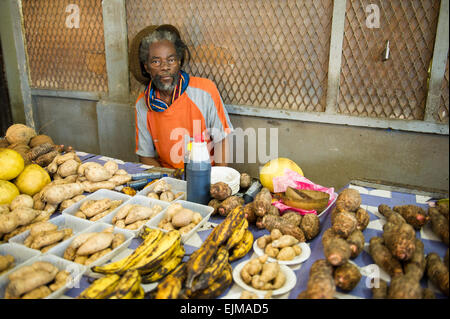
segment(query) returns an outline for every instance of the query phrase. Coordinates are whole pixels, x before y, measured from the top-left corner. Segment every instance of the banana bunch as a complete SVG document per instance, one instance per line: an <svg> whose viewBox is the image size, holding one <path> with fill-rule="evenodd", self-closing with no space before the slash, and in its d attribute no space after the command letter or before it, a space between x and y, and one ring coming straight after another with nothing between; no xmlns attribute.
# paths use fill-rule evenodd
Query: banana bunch
<svg viewBox="0 0 450 319"><path fill-rule="evenodd" d="M115 274L111 274L96 280L77 297L79 299L144 299L144 290L141 284L141 277L136 269L128 271L122 276Z"/></svg>
<svg viewBox="0 0 450 319"><path fill-rule="evenodd" d="M176 268L181 261L185 253L181 240L181 235L178 230L173 230L166 233L158 229L151 229L145 226L140 235L143 241L135 250L132 254L120 260L101 266L92 267L92 271L108 275L113 274L122 275L129 271L137 271L141 277L142 283L148 283L156 281L162 278Z"/></svg>
<svg viewBox="0 0 450 319"><path fill-rule="evenodd" d="M194 252L186 263L179 264L176 269L162 280L157 287L154 298L158 299L181 298L193 298L197 299L206 298L215 298L224 292L232 284L232 268L229 262L243 257L249 252L253 244L253 235L248 229L248 223L244 213L243 206L237 207L217 226L213 230L203 243L201 247Z"/></svg>

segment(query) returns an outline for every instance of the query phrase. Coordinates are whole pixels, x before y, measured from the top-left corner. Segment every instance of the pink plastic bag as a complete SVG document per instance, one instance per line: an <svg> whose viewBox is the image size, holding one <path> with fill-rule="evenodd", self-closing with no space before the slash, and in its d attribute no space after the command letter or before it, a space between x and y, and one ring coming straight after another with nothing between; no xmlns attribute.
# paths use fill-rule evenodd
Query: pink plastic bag
<svg viewBox="0 0 450 319"><path fill-rule="evenodd" d="M330 196L328 206L334 201L337 196L338 195L334 192L334 188L327 188L317 184L315 184L303 176L292 170L286 168L283 176L275 177L273 178L274 192L279 193L285 192L288 186L296 189L309 190L321 191L329 194ZM304 210L293 207L288 206L284 204L280 201L276 201L271 204L279 209L281 214L287 209L298 212L302 215L312 213L317 214L316 210Z"/></svg>

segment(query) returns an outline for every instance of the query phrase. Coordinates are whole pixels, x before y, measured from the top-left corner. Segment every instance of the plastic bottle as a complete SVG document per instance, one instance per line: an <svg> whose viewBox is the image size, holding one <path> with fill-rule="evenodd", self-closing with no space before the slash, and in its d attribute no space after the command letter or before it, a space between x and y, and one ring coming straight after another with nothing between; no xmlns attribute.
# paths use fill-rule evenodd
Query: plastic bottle
<svg viewBox="0 0 450 319"><path fill-rule="evenodd" d="M244 194L243 196L245 204L249 204L248 203L253 201L255 197L260 191L262 189L262 185L258 180L254 181L248 189Z"/></svg>
<svg viewBox="0 0 450 319"><path fill-rule="evenodd" d="M195 202L200 204L207 205L210 199L211 168L210 155L206 143L202 140L201 136L195 136L191 149L188 163L186 163L187 198L187 201Z"/></svg>

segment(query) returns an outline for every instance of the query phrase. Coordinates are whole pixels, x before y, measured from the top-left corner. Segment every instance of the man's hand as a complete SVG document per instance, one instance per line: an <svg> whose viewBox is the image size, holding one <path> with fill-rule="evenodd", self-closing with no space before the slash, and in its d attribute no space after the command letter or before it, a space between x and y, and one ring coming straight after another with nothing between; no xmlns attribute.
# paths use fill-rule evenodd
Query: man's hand
<svg viewBox="0 0 450 319"><path fill-rule="evenodd" d="M161 167L161 166L158 160L152 157L148 157L138 156L139 160L142 164L148 165L150 166Z"/></svg>

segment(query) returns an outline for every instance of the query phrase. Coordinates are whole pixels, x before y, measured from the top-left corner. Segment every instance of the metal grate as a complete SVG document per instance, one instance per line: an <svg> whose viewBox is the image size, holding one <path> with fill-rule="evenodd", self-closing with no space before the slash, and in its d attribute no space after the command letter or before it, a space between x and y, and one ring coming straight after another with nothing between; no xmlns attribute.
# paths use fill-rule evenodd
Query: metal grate
<svg viewBox="0 0 450 319"><path fill-rule="evenodd" d="M22 5L27 55L30 73L30 86L34 88L99 92L107 91L107 81L102 12L102 0L52 0L46 1L22 0ZM76 4L79 9L79 28L68 28L72 25L76 26L76 20L68 19L75 11L66 10L70 4Z"/></svg>
<svg viewBox="0 0 450 319"><path fill-rule="evenodd" d="M197 76L209 78L215 82L221 94L225 104L320 112L325 110L327 76L333 0L309 1L232 0L226 1L217 0L205 1L159 0L153 1L137 0L126 2L129 44L137 33L147 25L171 24L177 27L190 49L193 56L185 71ZM143 87L131 75L131 91L135 97Z"/></svg>
<svg viewBox="0 0 450 319"><path fill-rule="evenodd" d="M439 13L440 1L432 0L352 0L347 2L343 49L343 56L338 107L338 112L342 114L382 118L417 120L423 120L427 91L427 81L429 64L432 57L437 22ZM366 20L371 12L366 13L366 8L370 5L375 5L379 8L380 16L380 28L367 28ZM381 60L387 39L390 41L390 59L385 62Z"/></svg>
<svg viewBox="0 0 450 319"><path fill-rule="evenodd" d="M444 123L448 123L449 121L449 57L447 60L446 69L442 85L442 89L440 103L439 111L437 117L436 115L436 120L439 122Z"/></svg>

